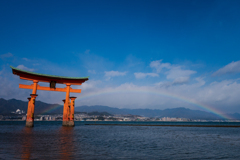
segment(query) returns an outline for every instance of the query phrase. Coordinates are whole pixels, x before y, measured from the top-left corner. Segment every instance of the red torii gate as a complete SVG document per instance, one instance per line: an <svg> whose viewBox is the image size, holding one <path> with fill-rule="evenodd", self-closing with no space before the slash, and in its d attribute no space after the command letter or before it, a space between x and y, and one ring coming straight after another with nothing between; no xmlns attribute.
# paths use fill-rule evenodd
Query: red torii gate
<svg viewBox="0 0 240 160"><path fill-rule="evenodd" d="M23 70L10 66L12 69L13 74L17 75L21 78L20 79L33 81L33 84L29 85L19 84L19 88L28 89L32 89L32 94L30 94L31 97L29 98L27 115L26 122L26 126L29 127L33 127L34 125L34 116L35 100L37 96L37 90L56 91L62 92L66 92L66 99L63 100L64 104L63 109L63 120L62 125L65 126L74 126L74 104L76 97L68 97L70 96L70 92L75 93L81 93L81 89L73 89L69 86L74 85L80 85L89 79L87 78L89 77L65 77L50 75L36 73ZM46 82L50 84L50 87L45 87L38 85L38 82ZM64 84L67 86L64 88L56 88L56 83Z"/></svg>

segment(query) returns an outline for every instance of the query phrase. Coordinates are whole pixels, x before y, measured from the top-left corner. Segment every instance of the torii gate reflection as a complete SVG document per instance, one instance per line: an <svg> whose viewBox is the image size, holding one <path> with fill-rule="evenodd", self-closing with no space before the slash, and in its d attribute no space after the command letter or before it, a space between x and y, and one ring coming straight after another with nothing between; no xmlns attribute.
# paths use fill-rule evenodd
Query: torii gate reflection
<svg viewBox="0 0 240 160"><path fill-rule="evenodd" d="M80 85L89 79L87 78L89 77L68 77L56 76L52 75L40 74L23 70L10 66L12 69L13 74L17 75L21 78L20 79L33 81L33 85L29 85L19 84L19 88L28 89L32 89L32 93L28 99L29 100L27 113L26 124L27 127L33 127L34 125L34 118L35 100L37 96L37 90L56 91L62 92L66 92L66 98L67 99L63 100L64 104L63 111L63 120L62 125L65 126L74 126L74 104L76 97L70 97L70 92L75 93L81 93L81 89L73 89L69 86L74 85ZM38 82L46 82L50 84L50 87L45 87L38 85ZM61 84L65 84L67 86L64 88L56 88L57 83Z"/></svg>

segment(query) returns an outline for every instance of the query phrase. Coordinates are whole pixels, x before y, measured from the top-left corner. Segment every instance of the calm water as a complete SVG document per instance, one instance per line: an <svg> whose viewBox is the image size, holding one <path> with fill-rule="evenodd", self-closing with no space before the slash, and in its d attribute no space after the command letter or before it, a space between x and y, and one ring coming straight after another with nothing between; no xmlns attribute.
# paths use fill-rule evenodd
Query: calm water
<svg viewBox="0 0 240 160"><path fill-rule="evenodd" d="M25 122L1 122L0 124L0 159L79 159L239 159L240 155L240 128L228 128L206 127L183 127L137 126L106 126L84 125L84 122L75 122L76 126L73 128L62 127L60 122L35 122L35 128L25 128Z"/></svg>

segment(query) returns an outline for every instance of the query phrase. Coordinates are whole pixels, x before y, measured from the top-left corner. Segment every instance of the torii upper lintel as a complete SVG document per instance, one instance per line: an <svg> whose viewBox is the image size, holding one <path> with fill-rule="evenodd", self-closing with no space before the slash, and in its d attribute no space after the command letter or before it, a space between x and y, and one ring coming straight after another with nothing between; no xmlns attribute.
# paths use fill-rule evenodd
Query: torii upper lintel
<svg viewBox="0 0 240 160"><path fill-rule="evenodd" d="M33 72L23 70L10 66L12 69L13 74L20 76L20 78L25 80L29 80L34 81L32 80L37 80L41 82L49 82L53 81L60 84L66 84L68 83L72 85L80 85L89 79L87 78L89 77L73 77L57 76L53 75L41 74Z"/></svg>

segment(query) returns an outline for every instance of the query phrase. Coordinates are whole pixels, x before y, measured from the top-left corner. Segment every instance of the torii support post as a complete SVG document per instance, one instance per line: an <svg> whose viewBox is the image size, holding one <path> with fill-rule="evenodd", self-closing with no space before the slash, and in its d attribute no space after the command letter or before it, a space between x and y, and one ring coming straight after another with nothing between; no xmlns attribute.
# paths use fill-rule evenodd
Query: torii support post
<svg viewBox="0 0 240 160"><path fill-rule="evenodd" d="M33 127L34 125L34 114L35 104L35 100L37 96L36 94L37 92L37 88L38 82L37 80L33 80L32 94L30 96L32 97L27 99L29 100L28 104L28 108L26 122L26 127Z"/></svg>
<svg viewBox="0 0 240 160"><path fill-rule="evenodd" d="M61 101L65 102L64 103L64 108L63 110L65 117L63 115L64 119L63 122L63 126L66 126L71 127L75 126L74 121L74 113L75 99L78 97L70 97L70 100L67 106L68 107L65 107L66 103L66 100L65 99Z"/></svg>
<svg viewBox="0 0 240 160"><path fill-rule="evenodd" d="M31 110L31 97L29 97L28 100L28 107L27 111L26 124L27 127L33 127L33 124L31 116L32 111Z"/></svg>
<svg viewBox="0 0 240 160"><path fill-rule="evenodd" d="M74 113L75 101L76 97L70 97L71 101L70 112L70 125L71 123L73 127L74 125Z"/></svg>
<svg viewBox="0 0 240 160"><path fill-rule="evenodd" d="M31 94L31 98L28 98L29 102L28 103L28 108L26 122L26 127L33 127L34 125L34 114L35 104L35 100L37 96L36 94Z"/></svg>
<svg viewBox="0 0 240 160"><path fill-rule="evenodd" d="M73 107L71 107L72 105L71 101L69 95L70 97L70 88L71 84L66 84L67 88L66 86L66 99L62 101L64 101L63 114L63 120L62 125L65 126L72 127L74 126L74 122L75 121L71 120L72 110ZM73 116L74 114L74 109L73 111Z"/></svg>

